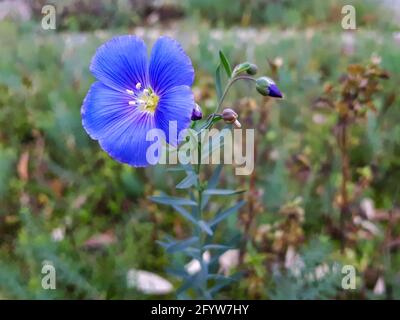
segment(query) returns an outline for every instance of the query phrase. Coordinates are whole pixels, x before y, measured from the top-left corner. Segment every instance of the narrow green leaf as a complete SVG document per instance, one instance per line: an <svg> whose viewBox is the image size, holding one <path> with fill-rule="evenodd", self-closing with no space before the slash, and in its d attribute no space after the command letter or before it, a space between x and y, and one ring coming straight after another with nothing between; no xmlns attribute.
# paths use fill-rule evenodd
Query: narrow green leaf
<svg viewBox="0 0 400 320"><path fill-rule="evenodd" d="M186 209L182 207L177 205L173 205L173 207L181 216L185 218L189 221L196 225L198 224L197 220L193 217L191 213L189 213Z"/></svg>
<svg viewBox="0 0 400 320"><path fill-rule="evenodd" d="M209 189L215 189L218 183L219 179L221 173L223 168L223 164L218 164L211 177L208 182L207 187ZM206 195L203 193L202 209L204 209L206 205L207 205L210 198L210 195Z"/></svg>
<svg viewBox="0 0 400 320"><path fill-rule="evenodd" d="M176 252L181 251L192 245L198 241L198 237L192 237L187 239L173 243L166 248L166 250L168 253L172 253Z"/></svg>
<svg viewBox="0 0 400 320"><path fill-rule="evenodd" d="M224 275L220 274L210 274L206 277L209 279L218 280L229 281L230 279Z"/></svg>
<svg viewBox="0 0 400 320"><path fill-rule="evenodd" d="M205 232L211 236L213 235L213 232L209 225L204 221L202 220L201 219L198 223L199 227Z"/></svg>
<svg viewBox="0 0 400 320"><path fill-rule="evenodd" d="M219 178L223 168L223 164L218 164L211 177L207 185L207 188L210 189L215 189L218 183Z"/></svg>
<svg viewBox="0 0 400 320"><path fill-rule="evenodd" d="M230 246L215 244L208 244L203 247L204 250L228 250L233 248Z"/></svg>
<svg viewBox="0 0 400 320"><path fill-rule="evenodd" d="M245 192L245 190L239 190L221 189L206 189L203 193L203 194L208 195L234 195L239 194Z"/></svg>
<svg viewBox="0 0 400 320"><path fill-rule="evenodd" d="M166 171L169 172L178 172L187 171L182 167L173 167L171 168L167 168Z"/></svg>
<svg viewBox="0 0 400 320"><path fill-rule="evenodd" d="M183 172L181 171L189 172L193 172L193 170L192 166L188 164L186 165L180 164L179 166L168 168L165 170L168 172Z"/></svg>
<svg viewBox="0 0 400 320"><path fill-rule="evenodd" d="M212 227L216 225L232 214L238 211L245 203L245 201L243 200L239 202L235 204L235 205L228 209L223 211L216 216L209 224L210 227Z"/></svg>
<svg viewBox="0 0 400 320"><path fill-rule="evenodd" d="M224 53L220 50L219 53L219 55L221 63L223 66L228 77L229 78L231 77L232 73L232 69L230 64Z"/></svg>
<svg viewBox="0 0 400 320"><path fill-rule="evenodd" d="M197 177L195 173L191 172L189 173L188 173L186 177L179 183L176 186L177 189L186 189L191 187L195 185L196 185L197 179Z"/></svg>
<svg viewBox="0 0 400 320"><path fill-rule="evenodd" d="M193 168L191 164L180 164L180 167L183 169L188 173L194 173L194 172ZM191 131L188 132L191 133Z"/></svg>
<svg viewBox="0 0 400 320"><path fill-rule="evenodd" d="M187 278L188 276L188 274L186 270L182 268L166 268L166 273L168 273L170 275L182 278L183 279Z"/></svg>
<svg viewBox="0 0 400 320"><path fill-rule="evenodd" d="M153 196L149 198L152 201L157 203L169 205L173 206L176 205L180 205L197 206L197 204L195 201L183 198L174 197L164 196Z"/></svg>
<svg viewBox="0 0 400 320"><path fill-rule="evenodd" d="M200 255L200 249L191 247L189 247L182 251L182 252L188 256L189 257L193 259L198 259Z"/></svg>
<svg viewBox="0 0 400 320"><path fill-rule="evenodd" d="M188 277L183 281L182 285L178 288L177 293L176 291L177 296L180 296L184 292L190 288L195 284L196 280L197 274L195 274Z"/></svg>
<svg viewBox="0 0 400 320"><path fill-rule="evenodd" d="M215 74L216 79L215 84L216 88L216 92L218 100L219 101L221 99L222 95L222 84L221 75L220 68L221 70L221 65L218 65L217 69L216 70L216 76Z"/></svg>
<svg viewBox="0 0 400 320"><path fill-rule="evenodd" d="M238 272L229 277L225 277L221 275L216 275L214 274L210 275L210 278L212 278L216 280L216 284L209 290L209 294L212 295L216 294L218 292L223 288L228 285L232 284L233 282L237 281L241 278L243 274L239 272Z"/></svg>

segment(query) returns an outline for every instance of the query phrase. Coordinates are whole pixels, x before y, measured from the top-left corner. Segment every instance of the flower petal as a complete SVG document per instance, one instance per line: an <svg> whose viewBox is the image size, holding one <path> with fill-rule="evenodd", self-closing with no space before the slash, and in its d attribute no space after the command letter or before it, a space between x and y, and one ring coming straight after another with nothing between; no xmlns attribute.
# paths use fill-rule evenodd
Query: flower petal
<svg viewBox="0 0 400 320"><path fill-rule="evenodd" d="M192 112L195 105L193 94L189 86L181 85L173 88L167 91L161 96L154 115L157 128L163 130L166 136L166 140L170 145L177 146L179 133L183 130L188 128L190 124ZM169 130L172 121L176 121L176 134L170 135Z"/></svg>
<svg viewBox="0 0 400 320"><path fill-rule="evenodd" d="M147 72L148 68L147 49L143 40L135 36L129 35L115 37L108 41L98 48L91 62L90 70L97 79L107 85L117 90L124 91L128 89L133 90L137 83L141 83L143 87L148 85L148 79Z"/></svg>
<svg viewBox="0 0 400 320"><path fill-rule="evenodd" d="M128 102L130 97L127 93L122 93L107 86L100 82L96 82L91 87L83 103L81 111L83 127L93 139L99 140L100 146L113 158L121 162L134 166L148 166L153 159L147 160L146 155L147 149L154 142L146 141L146 135L149 130L155 128L154 116L149 113L140 111L135 107L129 106ZM155 153L155 158L159 158L159 154Z"/></svg>
<svg viewBox="0 0 400 320"><path fill-rule="evenodd" d="M162 95L166 91L176 86L183 85L190 86L193 84L194 76L194 70L190 59L176 40L164 36L159 38L153 46L150 58L149 74L150 78L150 83L152 87L158 95Z"/></svg>

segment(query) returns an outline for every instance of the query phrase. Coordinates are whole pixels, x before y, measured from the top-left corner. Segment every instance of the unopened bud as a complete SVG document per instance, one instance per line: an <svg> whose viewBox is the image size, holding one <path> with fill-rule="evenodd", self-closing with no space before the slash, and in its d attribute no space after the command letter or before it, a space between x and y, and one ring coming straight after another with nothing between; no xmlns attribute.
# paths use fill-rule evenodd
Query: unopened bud
<svg viewBox="0 0 400 320"><path fill-rule="evenodd" d="M223 120L228 123L232 123L236 120L238 116L236 112L233 110L229 108L223 110L222 115Z"/></svg>
<svg viewBox="0 0 400 320"><path fill-rule="evenodd" d="M250 75L254 75L257 73L258 69L258 68L256 65L249 62L245 62L240 64L239 64L234 68L233 72L233 76L236 76L243 72L245 72Z"/></svg>
<svg viewBox="0 0 400 320"><path fill-rule="evenodd" d="M267 77L261 77L256 80L256 88L259 93L265 96L275 97L276 98L283 98L282 94L277 86L273 80Z"/></svg>
<svg viewBox="0 0 400 320"><path fill-rule="evenodd" d="M202 119L203 116L202 111L200 106L196 103L192 111L191 119L192 121L196 121Z"/></svg>
<svg viewBox="0 0 400 320"><path fill-rule="evenodd" d="M222 118L225 122L230 124L233 123L237 128L241 128L241 124L240 123L237 119L238 118L238 114L233 110L229 108L225 109L224 109L222 113Z"/></svg>
<svg viewBox="0 0 400 320"><path fill-rule="evenodd" d="M247 70L246 69L247 74L251 75L255 75L258 71L258 67L254 64L250 64L250 65Z"/></svg>

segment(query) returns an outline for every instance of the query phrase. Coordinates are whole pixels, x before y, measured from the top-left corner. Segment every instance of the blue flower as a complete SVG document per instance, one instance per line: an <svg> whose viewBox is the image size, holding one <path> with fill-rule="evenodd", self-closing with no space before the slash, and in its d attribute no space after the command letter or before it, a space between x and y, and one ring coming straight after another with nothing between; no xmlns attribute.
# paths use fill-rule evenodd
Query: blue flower
<svg viewBox="0 0 400 320"><path fill-rule="evenodd" d="M147 148L154 142L146 140L146 134L152 129L159 129L164 132L167 143L176 146L179 133L190 125L192 112L195 106L193 94L190 88L194 80L194 70L190 59L183 50L178 42L168 37L161 37L155 42L148 60L146 44L140 38L130 35L113 38L98 48L91 62L90 70L97 80L90 88L85 98L81 109L82 121L83 126L91 138L97 140L102 148L113 158L119 161L136 167L149 165L146 155ZM177 133L169 133L169 125L171 121L176 121Z"/></svg>

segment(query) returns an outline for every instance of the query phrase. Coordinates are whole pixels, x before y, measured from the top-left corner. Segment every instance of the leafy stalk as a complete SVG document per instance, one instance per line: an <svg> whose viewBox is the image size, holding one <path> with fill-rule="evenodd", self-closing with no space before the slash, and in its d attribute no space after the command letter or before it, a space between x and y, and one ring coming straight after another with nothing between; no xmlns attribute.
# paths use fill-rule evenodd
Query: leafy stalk
<svg viewBox="0 0 400 320"><path fill-rule="evenodd" d="M223 118L218 112L221 107L232 85L239 80L245 80L256 81L251 76L241 75L231 69L230 65L224 54L220 51L220 64L216 71L216 87L218 99L215 112L209 116L203 124L197 127L197 163L193 168L190 164L173 171L186 171L186 176L176 187L182 189L191 190L191 199L164 196L150 197L154 202L171 206L192 225L193 236L180 241L169 238L165 241L158 241L169 253L182 253L199 262L200 268L195 274L189 274L185 267L171 269L171 274L181 277L183 281L181 287L178 291L178 297L187 298L186 292L196 293L196 298L211 299L222 288L236 279L236 276L228 277L218 274L210 274L209 269L213 262L218 261L218 257L231 248L231 246L212 243L212 238L215 228L242 207L245 202L241 201L215 215L210 221L205 221L203 212L210 198L214 196L230 196L242 193L242 190L217 189L218 180L222 169L222 165L218 166L208 182L203 182L201 178L201 163L205 152L211 152L203 149L202 140L202 130L209 129ZM228 81L223 91L221 89L221 68L228 74ZM205 260L203 256L209 250L213 251L213 258L210 262ZM187 210L184 206L191 207L191 212ZM213 284L210 288L209 281Z"/></svg>

